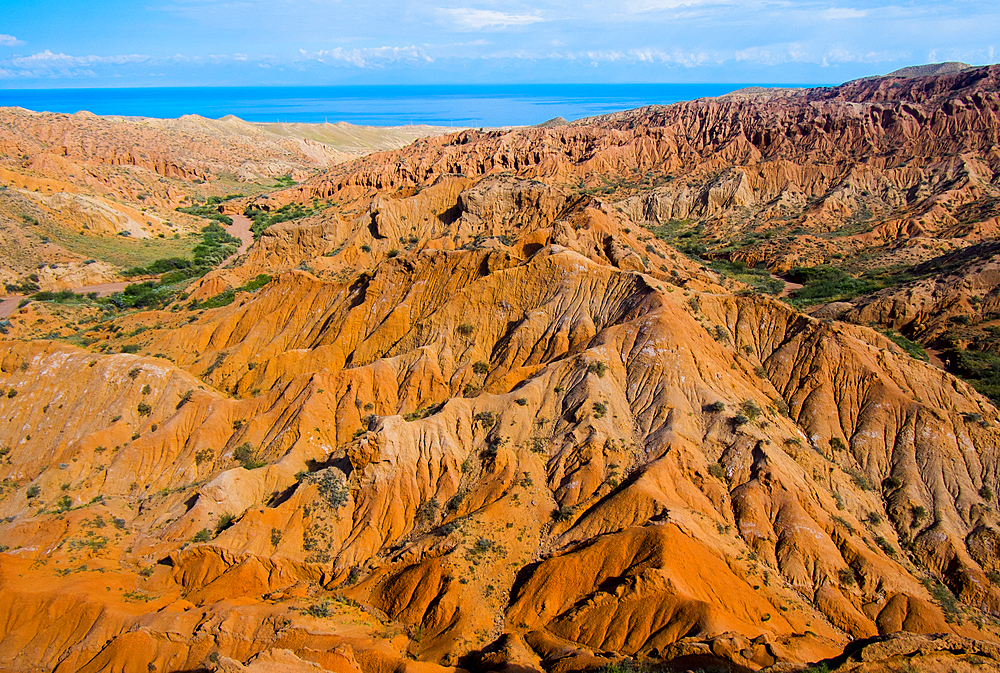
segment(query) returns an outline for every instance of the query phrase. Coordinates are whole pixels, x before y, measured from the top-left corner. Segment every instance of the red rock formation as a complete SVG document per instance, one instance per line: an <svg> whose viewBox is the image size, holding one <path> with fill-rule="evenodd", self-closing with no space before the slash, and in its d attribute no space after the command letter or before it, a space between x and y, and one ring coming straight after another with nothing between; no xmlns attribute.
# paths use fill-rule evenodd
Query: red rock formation
<svg viewBox="0 0 1000 673"><path fill-rule="evenodd" d="M90 334L89 347L19 338L0 342L0 517L0 658L10 670L216 670L220 671L585 670L630 656L685 665L779 670L828 658L843 670L888 670L906 656L929 666L998 665L998 413L988 400L960 380L911 356L870 327L810 317L771 297L745 293L651 235L637 221L697 216L713 231L754 227L782 209L826 194L824 205L806 213L816 239L847 252L862 239L818 235L853 213L861 185L882 185L884 205L925 178L966 166L959 200L989 186L997 128L996 68L924 79L860 82L772 99L744 96L637 111L556 128L454 134L341 166L257 205L332 200L308 219L273 225L235 267L211 273L165 310L117 314ZM266 272L275 278L218 309L199 309L197 303ZM41 310L29 305L11 320L12 337L21 337ZM886 218L882 232L913 236ZM128 344L137 355L102 353ZM922 228L946 227L944 215Z"/></svg>

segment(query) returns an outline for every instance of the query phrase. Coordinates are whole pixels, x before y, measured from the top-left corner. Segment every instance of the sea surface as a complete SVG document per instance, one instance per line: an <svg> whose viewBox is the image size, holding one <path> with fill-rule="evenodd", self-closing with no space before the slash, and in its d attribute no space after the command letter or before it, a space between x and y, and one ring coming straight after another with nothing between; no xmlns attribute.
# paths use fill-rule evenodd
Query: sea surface
<svg viewBox="0 0 1000 673"><path fill-rule="evenodd" d="M474 127L534 125L559 116L571 120L654 104L667 104L704 97L717 96L748 86L771 86L769 84L621 84L386 86L287 87L34 89L28 90L0 89L0 106L16 106L38 111L69 113L85 110L100 115L138 116L173 119L189 113L215 119L231 114L251 122L297 122L316 123L344 121L354 124L389 126L415 124Z"/></svg>

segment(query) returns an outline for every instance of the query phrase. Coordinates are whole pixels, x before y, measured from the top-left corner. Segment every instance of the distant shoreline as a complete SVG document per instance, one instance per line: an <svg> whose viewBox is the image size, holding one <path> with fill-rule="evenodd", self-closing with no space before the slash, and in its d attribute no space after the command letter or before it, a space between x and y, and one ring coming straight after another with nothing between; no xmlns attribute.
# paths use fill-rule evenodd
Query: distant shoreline
<svg viewBox="0 0 1000 673"><path fill-rule="evenodd" d="M31 110L69 114L85 111L104 116L141 117L168 119L193 114L216 120L231 114L251 123L347 123L372 126L494 127L535 125L557 117L572 120L652 105L719 96L750 87L810 87L824 84L715 83L694 84L427 85L303 87L200 87L65 89L0 89L0 107L21 107Z"/></svg>

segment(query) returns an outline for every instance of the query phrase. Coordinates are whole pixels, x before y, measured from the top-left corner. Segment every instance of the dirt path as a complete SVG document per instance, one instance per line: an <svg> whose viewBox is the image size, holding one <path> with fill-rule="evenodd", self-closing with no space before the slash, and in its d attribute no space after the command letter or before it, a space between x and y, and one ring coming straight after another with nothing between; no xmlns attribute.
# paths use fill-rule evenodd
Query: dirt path
<svg viewBox="0 0 1000 673"><path fill-rule="evenodd" d="M99 297L105 297L120 291L124 290L128 283L122 282L115 282L85 286L74 288L70 288L73 293L80 294L87 294L95 291ZM21 300L26 297L22 295L13 295L0 298L0 320L9 317L16 309Z"/></svg>
<svg viewBox="0 0 1000 673"><path fill-rule="evenodd" d="M231 215L234 224L226 228L228 233L239 238L242 242L237 251L221 264L224 265L232 261L247 251L254 241L251 227L252 221L244 215ZM124 290L128 283L120 282L85 286L76 288L70 288L74 293L81 294L96 292L101 298ZM4 297L0 297L0 319L4 319L10 316L16 310L19 302L26 297L22 295L11 295Z"/></svg>
<svg viewBox="0 0 1000 673"><path fill-rule="evenodd" d="M928 357L928 362L938 368L947 371L950 361L946 363L942 358L943 353L926 347L923 348Z"/></svg>
<svg viewBox="0 0 1000 673"><path fill-rule="evenodd" d="M781 278L774 273L769 276L773 279L781 281L784 285L783 289L779 296L780 297L787 297L793 292L803 287L803 285L791 282Z"/></svg>
<svg viewBox="0 0 1000 673"><path fill-rule="evenodd" d="M252 222L247 216L234 214L229 216L233 219L233 225L227 227L227 232L232 235L237 237L241 240L241 244L236 253L224 260L220 266L224 266L238 257L244 254L254 242L253 235L251 229Z"/></svg>

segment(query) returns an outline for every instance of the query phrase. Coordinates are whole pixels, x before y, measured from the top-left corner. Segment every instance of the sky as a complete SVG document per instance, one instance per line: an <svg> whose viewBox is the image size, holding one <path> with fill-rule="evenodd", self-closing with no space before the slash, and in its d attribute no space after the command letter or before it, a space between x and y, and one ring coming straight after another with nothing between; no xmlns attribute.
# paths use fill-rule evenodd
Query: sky
<svg viewBox="0 0 1000 673"><path fill-rule="evenodd" d="M460 0L358 2L343 0L0 0L0 89L30 88L404 84L649 83L742 82L832 84L916 64L956 60L978 65L1000 61L1000 3L995 0L908 1L828 0L549 0L541 2Z"/></svg>

